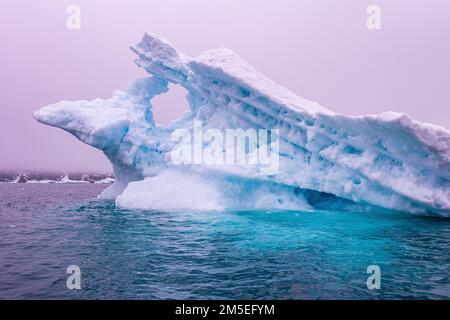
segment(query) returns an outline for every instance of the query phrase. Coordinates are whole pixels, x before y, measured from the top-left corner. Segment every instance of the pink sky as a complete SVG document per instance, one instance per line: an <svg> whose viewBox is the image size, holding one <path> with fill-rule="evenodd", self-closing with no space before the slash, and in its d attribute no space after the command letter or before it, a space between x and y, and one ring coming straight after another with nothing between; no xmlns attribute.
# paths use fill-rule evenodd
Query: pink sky
<svg viewBox="0 0 450 320"><path fill-rule="evenodd" d="M110 96L113 90L125 87L130 80L144 76L144 72L133 64L134 55L128 47L138 42L144 32L158 33L164 36L182 52L194 56L206 50L224 46L231 48L264 74L302 96L315 101L337 112L354 115L383 112L389 110L407 113L417 120L434 123L450 128L450 2L443 0L411 1L401 0L245 0L157 0L118 0L2 0L0 12L0 68L1 72L0 87L0 169L35 169L109 171L111 166L101 152L84 145L66 132L36 123L31 116L39 107L61 100L90 99ZM163 123L176 117L185 107L180 88L156 100L156 116ZM372 4L380 5L382 12L382 27L380 31L367 30L366 25L366 8ZM70 3L81 7L82 29L72 32L66 28L66 9Z"/></svg>

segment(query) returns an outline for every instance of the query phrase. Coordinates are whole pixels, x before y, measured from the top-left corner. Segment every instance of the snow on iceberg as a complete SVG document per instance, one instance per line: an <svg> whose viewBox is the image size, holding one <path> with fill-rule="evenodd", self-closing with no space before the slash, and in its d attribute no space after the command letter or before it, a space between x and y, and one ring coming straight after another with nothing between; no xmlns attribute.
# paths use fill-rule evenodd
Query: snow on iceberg
<svg viewBox="0 0 450 320"><path fill-rule="evenodd" d="M406 115L391 112L375 115L353 117L337 114L313 102L300 97L262 75L232 51L224 48L208 51L193 59L179 52L162 37L146 34L140 43L132 48L137 55L136 63L150 74L148 78L136 80L124 91L116 91L110 99L96 99L92 101L64 101L39 109L34 116L39 122L64 129L86 143L103 151L113 165L116 181L102 193L101 197L116 199L117 206L134 209L181 210L272 209L300 210L329 209L363 210L386 209L450 217L450 131L434 125L417 122ZM182 129L195 135L195 123L202 123L204 130L255 129L277 130L278 170L268 174L261 174L260 167L243 163L234 165L197 163L173 163L173 151L179 141L174 141L174 133ZM169 83L183 86L188 91L187 100L191 109L167 126L156 125L152 113L151 98L167 92ZM200 143L206 149L213 141L206 139ZM245 149L248 157L255 150ZM267 150L275 151L270 144Z"/></svg>

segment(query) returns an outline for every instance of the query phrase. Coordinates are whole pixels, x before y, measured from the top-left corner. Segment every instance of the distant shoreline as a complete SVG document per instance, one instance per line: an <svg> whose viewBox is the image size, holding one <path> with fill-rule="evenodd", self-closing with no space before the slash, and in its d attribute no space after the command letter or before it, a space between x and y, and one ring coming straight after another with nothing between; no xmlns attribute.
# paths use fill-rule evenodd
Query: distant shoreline
<svg viewBox="0 0 450 320"><path fill-rule="evenodd" d="M7 183L106 183L110 183L114 182L114 175L109 173L76 172L50 171L40 171L10 170L6 170L4 171L0 171L0 182Z"/></svg>

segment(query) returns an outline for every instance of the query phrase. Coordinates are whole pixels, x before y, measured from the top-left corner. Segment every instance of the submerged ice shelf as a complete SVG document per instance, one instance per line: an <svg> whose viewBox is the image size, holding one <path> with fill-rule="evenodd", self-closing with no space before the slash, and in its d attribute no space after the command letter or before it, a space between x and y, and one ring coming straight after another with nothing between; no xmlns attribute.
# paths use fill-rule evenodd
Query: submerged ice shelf
<svg viewBox="0 0 450 320"><path fill-rule="evenodd" d="M337 114L313 102L300 97L262 75L229 49L222 48L206 52L195 58L185 56L159 36L146 34L140 43L131 49L137 54L136 63L151 75L147 78L136 80L124 91L116 91L110 99L96 99L92 101L64 101L39 109L34 116L39 122L64 129L85 143L103 151L113 165L116 182L102 193L102 197L116 199L117 206L135 209L179 210L270 209L303 210L324 209L370 210L375 208L450 217L450 131L434 125L417 122L406 115L392 112L366 116L348 116ZM196 121L202 123L205 129L223 130L232 129L277 129L279 133L279 170L271 174L261 174L257 166L246 164L229 165L189 164L173 164L171 153L176 145L172 133L183 128L193 133ZM157 125L153 119L151 99L166 92L170 83L183 86L188 92L187 99L191 109L167 126ZM206 147L212 141L203 141Z"/></svg>

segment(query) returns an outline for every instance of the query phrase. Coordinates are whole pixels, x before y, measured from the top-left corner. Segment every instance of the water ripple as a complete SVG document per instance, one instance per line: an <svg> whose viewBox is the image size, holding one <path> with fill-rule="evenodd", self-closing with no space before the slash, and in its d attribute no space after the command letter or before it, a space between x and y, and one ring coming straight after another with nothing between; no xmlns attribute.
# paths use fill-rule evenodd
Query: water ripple
<svg viewBox="0 0 450 320"><path fill-rule="evenodd" d="M334 212L262 212L170 213L150 211L130 211L116 209L113 202L96 200L95 196L105 186L93 185L0 185L0 298L21 299L107 299L214 299L403 299L450 299L450 220L425 218L402 214ZM66 288L66 267L72 264L79 265L82 271L82 291L71 291ZM367 265L378 264L382 271L382 289L373 291L366 288Z"/></svg>

